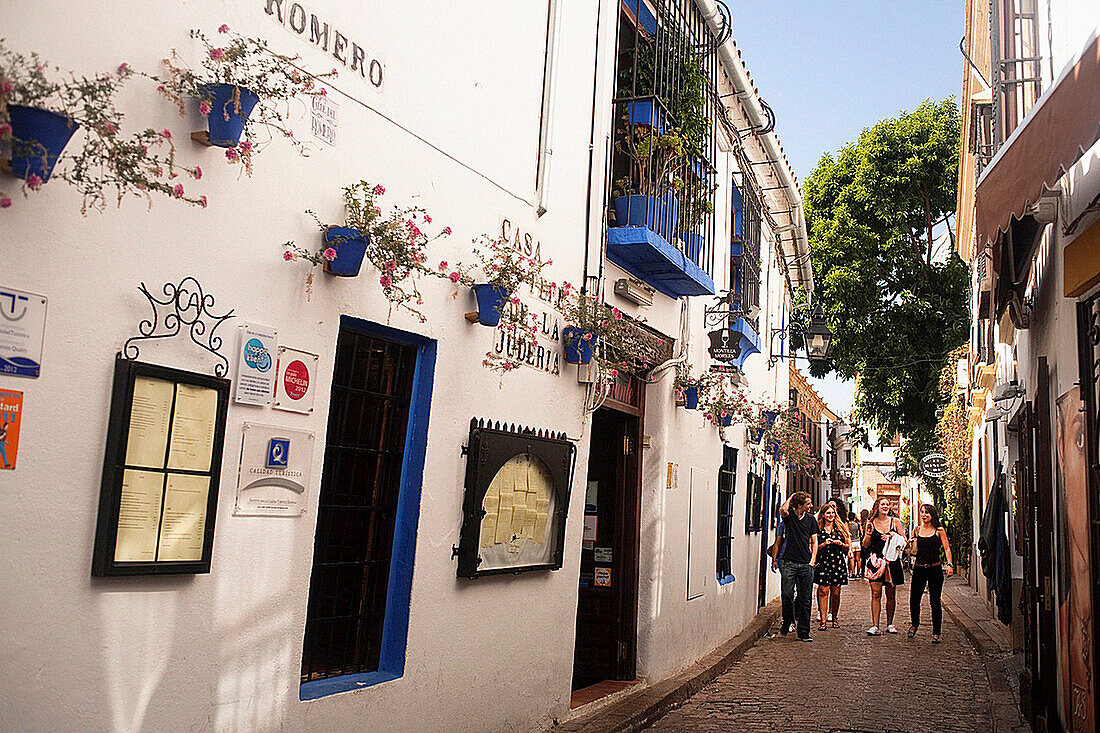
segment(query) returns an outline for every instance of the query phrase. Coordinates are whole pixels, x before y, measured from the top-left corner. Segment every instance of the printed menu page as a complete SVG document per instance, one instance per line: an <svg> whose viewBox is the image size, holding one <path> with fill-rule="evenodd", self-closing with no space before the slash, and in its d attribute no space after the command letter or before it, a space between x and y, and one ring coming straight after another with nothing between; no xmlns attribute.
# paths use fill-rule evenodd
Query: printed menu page
<svg viewBox="0 0 1100 733"><path fill-rule="evenodd" d="M168 473L164 496L164 507L160 527L160 536L157 561L198 561L202 559L203 542L206 523L206 512L210 482L210 477Z"/></svg>
<svg viewBox="0 0 1100 733"><path fill-rule="evenodd" d="M161 506L164 487L164 473L126 469L123 474L116 544L114 556L115 562L153 562L156 558L158 529L161 516Z"/></svg>
<svg viewBox="0 0 1100 733"><path fill-rule="evenodd" d="M140 376L135 378L126 451L125 464L132 466L162 469L164 465L170 417L175 384L168 381Z"/></svg>
<svg viewBox="0 0 1100 733"><path fill-rule="evenodd" d="M175 404L168 461L168 468L197 471L210 471L219 394L213 389L194 385L176 384Z"/></svg>

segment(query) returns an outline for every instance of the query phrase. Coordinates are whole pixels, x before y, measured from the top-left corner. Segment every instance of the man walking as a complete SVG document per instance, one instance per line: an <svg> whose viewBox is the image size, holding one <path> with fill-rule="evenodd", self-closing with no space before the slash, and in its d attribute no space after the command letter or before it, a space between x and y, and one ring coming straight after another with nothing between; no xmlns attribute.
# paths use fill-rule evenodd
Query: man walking
<svg viewBox="0 0 1100 733"><path fill-rule="evenodd" d="M813 584L813 566L816 562L818 526L810 512L812 501L806 492L796 492L783 503L780 509L784 524L784 539L781 564L782 622L781 633L785 635L796 625L799 641L812 641L810 634L810 619Z"/></svg>

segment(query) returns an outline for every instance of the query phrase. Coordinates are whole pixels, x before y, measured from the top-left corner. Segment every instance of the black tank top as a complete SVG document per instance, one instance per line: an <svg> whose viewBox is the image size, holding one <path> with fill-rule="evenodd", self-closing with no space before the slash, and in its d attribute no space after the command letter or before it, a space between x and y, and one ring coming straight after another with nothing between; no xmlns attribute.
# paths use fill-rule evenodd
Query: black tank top
<svg viewBox="0 0 1100 733"><path fill-rule="evenodd" d="M938 532L928 537L917 535L917 549L915 563L919 565L931 565L940 562L939 551L941 543Z"/></svg>

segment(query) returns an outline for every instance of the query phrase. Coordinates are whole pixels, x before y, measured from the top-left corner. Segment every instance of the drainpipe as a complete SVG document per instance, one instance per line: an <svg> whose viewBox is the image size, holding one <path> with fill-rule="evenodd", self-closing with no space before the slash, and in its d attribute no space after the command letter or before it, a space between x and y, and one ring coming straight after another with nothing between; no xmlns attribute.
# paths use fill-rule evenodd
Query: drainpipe
<svg viewBox="0 0 1100 733"><path fill-rule="evenodd" d="M539 144L536 179L536 214L539 218L546 213L548 197L546 187L552 152L550 145L550 133L552 121L553 99L556 86L556 71L554 63L558 44L559 8L558 0L549 0L545 56L544 61L543 95L540 119Z"/></svg>
<svg viewBox="0 0 1100 733"><path fill-rule="evenodd" d="M812 267L809 261L809 250L800 192L783 154L774 130L755 136L767 159L777 161L771 165L779 180L787 204L786 208L793 210L790 216L793 238L786 256L789 262L797 262L799 284L806 288L808 293L812 293L813 285ZM729 73L748 121L753 128L765 129L769 124L769 118L753 88L752 83L731 36L717 48L718 55L724 69ZM714 0L695 0L712 32L718 34L723 28L724 20ZM784 240L780 236L780 247Z"/></svg>

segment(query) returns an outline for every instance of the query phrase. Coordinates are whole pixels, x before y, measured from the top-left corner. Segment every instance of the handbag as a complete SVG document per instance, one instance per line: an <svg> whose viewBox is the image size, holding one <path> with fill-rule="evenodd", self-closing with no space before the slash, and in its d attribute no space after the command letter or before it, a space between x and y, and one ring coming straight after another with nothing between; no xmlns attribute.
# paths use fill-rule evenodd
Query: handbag
<svg viewBox="0 0 1100 733"><path fill-rule="evenodd" d="M883 556L886 561L891 562L898 560L905 545L905 541L901 534L891 531L886 537L883 549Z"/></svg>
<svg viewBox="0 0 1100 733"><path fill-rule="evenodd" d="M868 558L865 564L864 578L869 581L876 581L882 578L888 567L888 562L883 558L876 554L872 553Z"/></svg>

